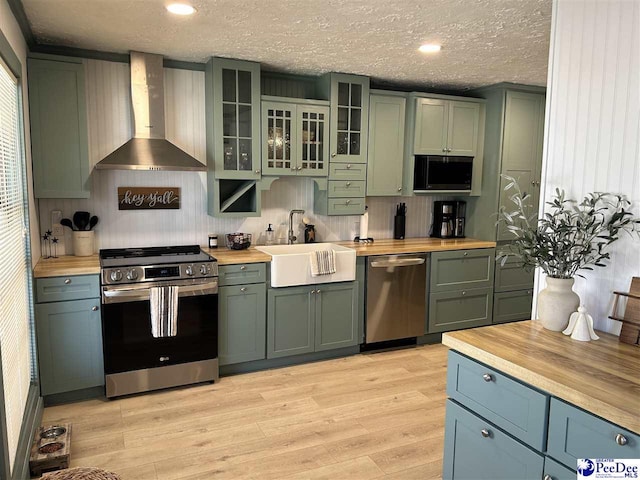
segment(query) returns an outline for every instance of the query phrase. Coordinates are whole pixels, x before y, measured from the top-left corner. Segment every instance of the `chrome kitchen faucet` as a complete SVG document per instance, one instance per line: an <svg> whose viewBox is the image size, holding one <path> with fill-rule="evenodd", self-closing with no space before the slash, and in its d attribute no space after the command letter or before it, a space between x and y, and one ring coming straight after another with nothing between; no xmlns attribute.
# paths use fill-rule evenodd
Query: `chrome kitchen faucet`
<svg viewBox="0 0 640 480"><path fill-rule="evenodd" d="M298 209L290 210L289 217L288 243L289 245L293 244L297 238L294 234L293 227L293 215L297 213L300 214L304 214L305 210Z"/></svg>

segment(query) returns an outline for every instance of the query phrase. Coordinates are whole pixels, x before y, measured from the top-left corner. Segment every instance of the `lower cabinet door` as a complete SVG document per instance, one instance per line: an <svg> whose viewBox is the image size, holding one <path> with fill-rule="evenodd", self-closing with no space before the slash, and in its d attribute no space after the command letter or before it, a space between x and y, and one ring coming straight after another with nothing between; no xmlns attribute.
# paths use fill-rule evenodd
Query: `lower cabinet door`
<svg viewBox="0 0 640 480"><path fill-rule="evenodd" d="M525 446L490 423L449 399L446 408L445 443L443 466L443 478L459 480L463 479L474 480L511 480L515 479L526 480L541 480L543 471L544 457L538 453Z"/></svg>
<svg viewBox="0 0 640 480"><path fill-rule="evenodd" d="M226 365L243 362L264 359L266 346L266 285L258 284L219 287L219 365Z"/></svg>
<svg viewBox="0 0 640 480"><path fill-rule="evenodd" d="M41 391L41 395L49 395L104 385L102 333L100 310L100 298L82 300L39 304L35 305L36 321L36 330Z"/></svg>
<svg viewBox="0 0 640 480"><path fill-rule="evenodd" d="M545 457L544 467L543 480L576 480L576 472L568 468L553 460L549 457Z"/></svg>
<svg viewBox="0 0 640 480"><path fill-rule="evenodd" d="M318 285L316 289L315 298L315 351L327 350L357 345L358 341L358 282Z"/></svg>
<svg viewBox="0 0 640 480"><path fill-rule="evenodd" d="M493 316L493 324L502 323L514 321L527 320L531 318L533 292L530 290L519 290L521 291L503 292L494 294Z"/></svg>
<svg viewBox="0 0 640 480"><path fill-rule="evenodd" d="M436 333L454 330L487 325L491 323L492 314L493 288L478 288L448 292L432 293L429 298L428 333Z"/></svg>
<svg viewBox="0 0 640 480"><path fill-rule="evenodd" d="M299 287L274 288L268 289L267 326L267 358L275 358L314 352L314 332L315 300L315 286L310 285Z"/></svg>

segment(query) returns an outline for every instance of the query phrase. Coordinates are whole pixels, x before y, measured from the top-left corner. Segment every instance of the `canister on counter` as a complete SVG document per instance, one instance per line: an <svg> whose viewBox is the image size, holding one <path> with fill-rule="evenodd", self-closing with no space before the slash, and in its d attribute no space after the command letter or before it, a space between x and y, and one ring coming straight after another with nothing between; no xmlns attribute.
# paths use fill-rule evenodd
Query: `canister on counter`
<svg viewBox="0 0 640 480"><path fill-rule="evenodd" d="M217 248L218 246L218 235L216 234L209 234L208 237L208 244L209 248Z"/></svg>

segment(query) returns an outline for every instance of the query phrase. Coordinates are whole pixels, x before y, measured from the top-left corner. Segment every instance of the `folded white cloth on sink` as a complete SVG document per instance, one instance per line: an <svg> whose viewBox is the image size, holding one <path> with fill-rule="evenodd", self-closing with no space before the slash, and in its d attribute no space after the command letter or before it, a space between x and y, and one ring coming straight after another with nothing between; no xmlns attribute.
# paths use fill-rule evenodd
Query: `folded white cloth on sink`
<svg viewBox="0 0 640 480"><path fill-rule="evenodd" d="M151 331L154 338L173 337L177 335L178 305L178 286L165 286L161 287L154 287L150 288L150 305Z"/></svg>
<svg viewBox="0 0 640 480"><path fill-rule="evenodd" d="M331 249L319 250L310 252L311 273L314 277L322 275L327 275L336 273L336 264L335 251Z"/></svg>

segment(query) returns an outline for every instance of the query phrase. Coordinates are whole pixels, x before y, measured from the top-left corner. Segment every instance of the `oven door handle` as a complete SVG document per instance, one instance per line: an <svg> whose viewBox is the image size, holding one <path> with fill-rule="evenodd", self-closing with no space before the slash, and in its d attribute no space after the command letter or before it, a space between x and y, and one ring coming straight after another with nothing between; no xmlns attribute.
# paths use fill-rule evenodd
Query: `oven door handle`
<svg viewBox="0 0 640 480"><path fill-rule="evenodd" d="M132 302L137 301L147 301L150 297L150 287L143 287L145 288L125 289L102 290L103 304ZM191 296L195 296L217 294L218 290L217 282L211 283L179 286L178 297Z"/></svg>

